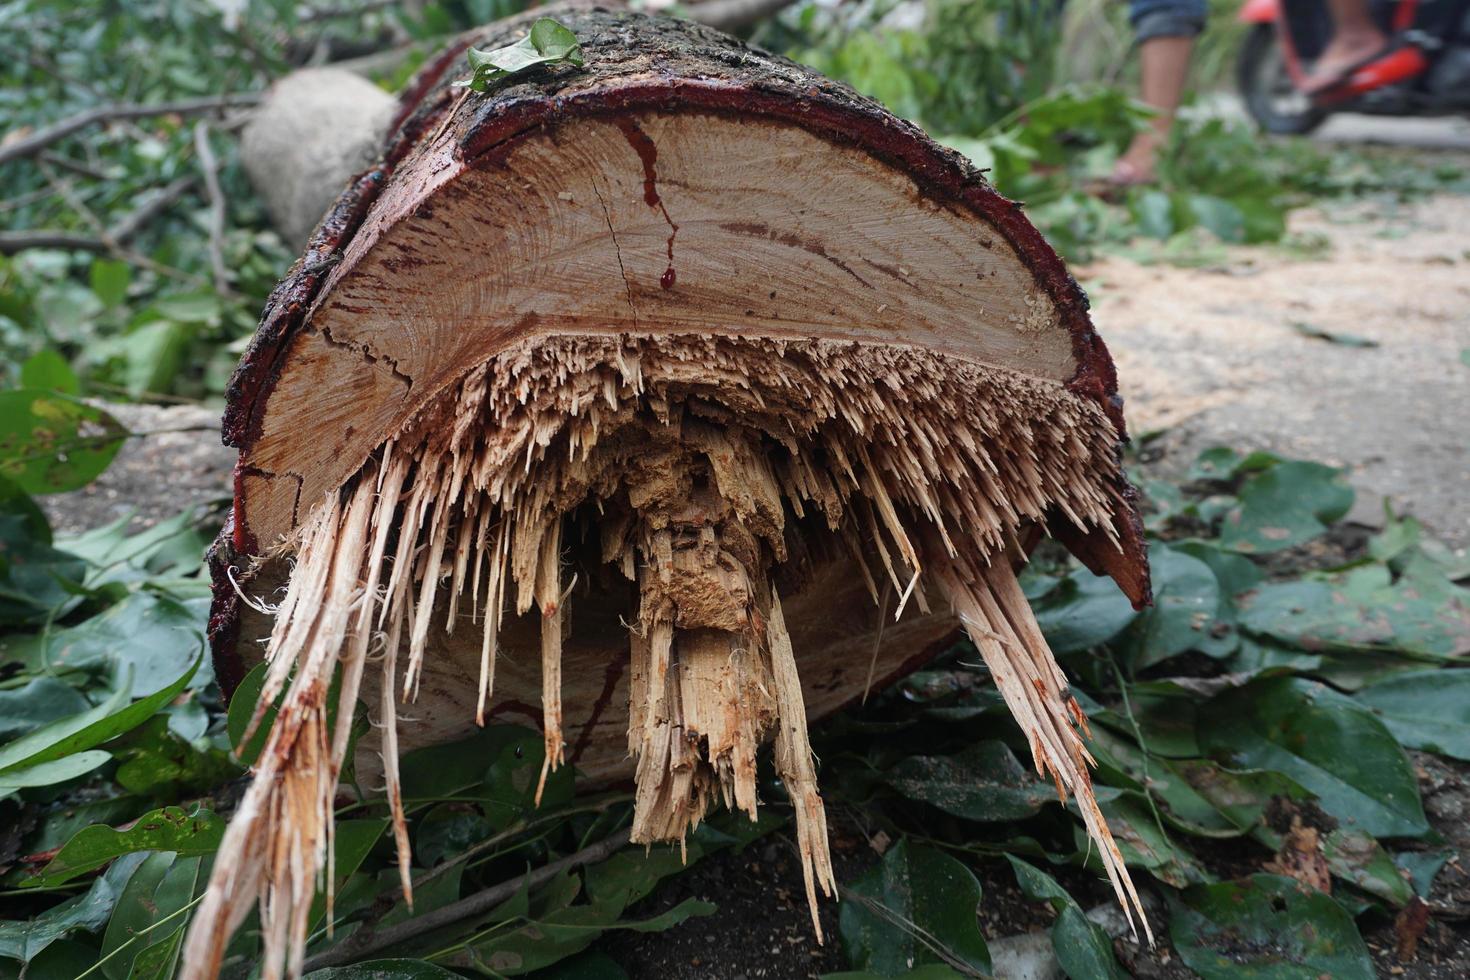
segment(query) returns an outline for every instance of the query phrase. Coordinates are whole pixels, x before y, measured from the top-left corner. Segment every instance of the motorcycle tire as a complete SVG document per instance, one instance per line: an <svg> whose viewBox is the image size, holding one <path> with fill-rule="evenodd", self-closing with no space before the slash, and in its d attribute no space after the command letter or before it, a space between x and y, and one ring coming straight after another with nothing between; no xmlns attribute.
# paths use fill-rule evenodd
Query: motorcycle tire
<svg viewBox="0 0 1470 980"><path fill-rule="evenodd" d="M1268 133L1286 135L1304 135L1316 129L1329 115L1329 111L1313 105L1307 97L1296 91L1288 73L1276 29L1273 25L1257 24L1247 36L1237 59L1237 82L1248 113L1262 130Z"/></svg>

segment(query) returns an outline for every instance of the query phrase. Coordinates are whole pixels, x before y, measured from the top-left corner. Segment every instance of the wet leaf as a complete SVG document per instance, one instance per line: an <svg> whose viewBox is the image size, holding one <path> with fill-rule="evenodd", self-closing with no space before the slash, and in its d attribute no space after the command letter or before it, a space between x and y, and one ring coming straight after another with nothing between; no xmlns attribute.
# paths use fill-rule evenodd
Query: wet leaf
<svg viewBox="0 0 1470 980"><path fill-rule="evenodd" d="M121 855L147 851L169 851L181 857L213 854L223 835L225 821L209 810L196 806L190 813L177 806L169 806L145 814L124 830L105 825L89 826L77 832L39 873L26 882L27 886L52 888L101 867Z"/></svg>
<svg viewBox="0 0 1470 980"><path fill-rule="evenodd" d="M1298 545L1323 533L1328 523L1340 519L1352 506L1354 493L1339 471L1320 464L1305 462L1286 462L1271 468L1247 481L1240 491L1238 504L1225 515L1220 532L1220 542L1223 547L1247 553L1269 553Z"/></svg>
<svg viewBox="0 0 1470 980"><path fill-rule="evenodd" d="M975 915L981 896L980 884L965 865L940 851L904 840L887 850L880 864L857 879L845 892L840 910L840 932L852 966L884 976L901 976L913 967L950 961L962 963L984 974L990 971L989 953Z"/></svg>
<svg viewBox="0 0 1470 980"><path fill-rule="evenodd" d="M1171 940L1187 966L1207 980L1308 980L1325 976L1340 980L1371 980L1375 975L1369 954L1348 913L1329 896L1303 888L1290 878L1260 874L1240 881L1196 886L1185 890L1173 904L1170 926Z"/></svg>
<svg viewBox="0 0 1470 980"><path fill-rule="evenodd" d="M1362 688L1354 696L1354 700L1371 710L1402 745L1470 761L1470 669L1441 669L1398 674Z"/></svg>
<svg viewBox="0 0 1470 980"><path fill-rule="evenodd" d="M952 756L914 756L900 760L886 773L885 780L907 798L923 801L954 815L977 821L1001 821L1021 819L1035 814L1046 803L1056 799L1054 787L1038 780L1021 766L1004 742L983 740Z"/></svg>
<svg viewBox="0 0 1470 980"><path fill-rule="evenodd" d="M108 413L68 396L44 390L18 389L0 392L0 476L31 494L58 493L76 489L90 482L110 464L129 432Z"/></svg>
<svg viewBox="0 0 1470 980"><path fill-rule="evenodd" d="M1287 676L1261 680L1220 694L1200 708L1199 735L1202 749L1231 766L1278 771L1319 797L1320 805L1347 828L1376 836L1419 836L1428 830L1410 761L1384 725L1366 708L1320 684Z"/></svg>

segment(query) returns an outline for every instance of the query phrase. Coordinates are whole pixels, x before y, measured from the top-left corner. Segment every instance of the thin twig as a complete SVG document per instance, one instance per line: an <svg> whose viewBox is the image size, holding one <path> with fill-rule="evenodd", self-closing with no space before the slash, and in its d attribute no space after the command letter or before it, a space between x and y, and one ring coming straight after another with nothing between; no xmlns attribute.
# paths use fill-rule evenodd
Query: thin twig
<svg viewBox="0 0 1470 980"><path fill-rule="evenodd" d="M27 248L56 248L81 250L99 253L113 253L158 270L151 260L125 252L121 247L172 205L198 182L198 176L190 175L177 179L159 190L145 202L123 217L110 229L102 229L95 237L57 229L41 229L32 231L0 232L0 255L10 255ZM85 219L90 212L79 208Z"/></svg>
<svg viewBox="0 0 1470 980"><path fill-rule="evenodd" d="M0 163L34 155L54 143L90 126L108 121L141 119L162 115L194 115L231 107L256 105L261 99L261 93L248 92L152 104L115 104L96 107L67 118L22 137L11 140L0 141Z"/></svg>
<svg viewBox="0 0 1470 980"><path fill-rule="evenodd" d="M42 160L38 165L49 186L83 221L103 241L113 244L101 220L73 190L70 183L60 178L52 167Z"/></svg>
<svg viewBox="0 0 1470 980"><path fill-rule="evenodd" d="M566 857L471 895L421 916L415 917L381 930L374 930L370 925L347 939L341 945L308 958L304 965L304 973L330 966L343 965L453 923L487 912L511 898L523 889L536 887L567 870L598 862L609 857L628 842L629 832L624 828L599 842Z"/></svg>
<svg viewBox="0 0 1470 980"><path fill-rule="evenodd" d="M201 119L194 126L194 141L210 204L209 229L209 256L216 292L223 293L230 289L230 277L225 265L223 253L223 240L226 215L226 202L218 179L218 163L209 141L209 124Z"/></svg>
<svg viewBox="0 0 1470 980"><path fill-rule="evenodd" d="M105 181L112 180L113 176L102 170L91 165L51 151L43 151L39 156L40 161L51 164L59 168L94 180Z"/></svg>

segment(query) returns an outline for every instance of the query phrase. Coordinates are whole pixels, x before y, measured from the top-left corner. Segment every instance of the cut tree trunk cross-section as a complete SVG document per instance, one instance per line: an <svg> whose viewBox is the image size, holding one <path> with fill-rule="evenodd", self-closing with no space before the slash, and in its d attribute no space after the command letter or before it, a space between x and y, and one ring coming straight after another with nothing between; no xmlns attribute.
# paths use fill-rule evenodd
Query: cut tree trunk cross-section
<svg viewBox="0 0 1470 980"><path fill-rule="evenodd" d="M835 890L808 723L920 664L966 631L1030 742L1037 770L1075 799L1123 904L1138 900L1092 795L1084 720L1018 586L1014 572L1039 534L1049 531L1141 605L1149 584L1132 491L1118 466L1123 431L1111 365L1076 285L1028 221L961 159L846 88L700 26L626 13L580 9L557 14L580 38L586 67L546 67L482 94L449 87L464 66L462 42L431 63L409 90L381 162L351 185L275 295L231 388L226 433L240 451L233 518L214 553L217 596L211 629L220 678L232 684L267 637L264 705L284 699L187 944L187 978L213 977L230 934L259 897L268 979L298 971L315 878L331 851L332 802L357 699L367 702L379 735L359 744L358 773L382 773L407 896L410 853L397 769L401 751L457 738L491 720L535 721L546 734L543 775L572 763L593 783L635 781L634 842L679 841L718 804L757 815L757 754L767 741L792 804L810 903ZM489 27L472 41L480 49L514 41L532 22L522 17ZM327 684L340 669L343 711L328 725Z"/></svg>

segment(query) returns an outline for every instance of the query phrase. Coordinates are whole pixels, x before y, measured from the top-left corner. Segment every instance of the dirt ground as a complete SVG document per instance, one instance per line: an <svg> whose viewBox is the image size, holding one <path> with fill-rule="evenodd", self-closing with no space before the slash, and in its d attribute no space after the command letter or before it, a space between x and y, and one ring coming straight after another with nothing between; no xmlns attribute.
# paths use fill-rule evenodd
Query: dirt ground
<svg viewBox="0 0 1470 980"><path fill-rule="evenodd" d="M1264 248L1232 249L1225 263L1197 269L1145 265L1114 257L1075 270L1092 298L1095 323L1116 359L1129 426L1135 436L1166 428L1170 455L1186 466L1197 450L1216 445L1261 449L1348 467L1359 498L1350 519L1373 527L1381 524L1385 496L1397 511L1410 511L1452 546L1470 545L1470 342L1470 197L1443 196L1410 204L1364 202L1331 211L1307 208L1291 216L1291 232L1328 243L1320 258L1302 259ZM1307 335L1304 330L1360 339L1374 346L1360 346Z"/></svg>
<svg viewBox="0 0 1470 980"><path fill-rule="evenodd" d="M818 945L810 926L794 846L779 831L738 854L721 852L671 880L628 912L640 916L658 914L691 897L714 902L719 910L710 918L692 919L661 933L610 932L595 945L633 976L670 980L802 980L844 970L845 962L837 937L838 902L824 901L820 910L826 945ZM1429 901L1432 912L1412 954L1401 957L1397 948L1404 928L1388 915L1369 913L1359 923L1379 976L1417 980L1462 980L1470 975L1470 874L1458 855L1470 855L1470 765L1412 752L1427 816L1444 843L1456 853L1435 878ZM1047 904L1028 901L1022 894L1006 861L996 857L975 868L984 892L979 910L981 930L992 945L996 980L1064 980L1053 958L1025 955L1029 948L1049 949L1049 941L1041 937L1055 917ZM1184 980L1198 976L1184 965L1170 944L1167 906L1144 872L1134 877L1144 895L1157 944L1153 949L1124 937L1115 939L1114 952L1128 973L1143 980ZM850 882L879 859L853 817L839 808L830 815L834 860L840 882ZM1225 879L1257 872L1275 855L1250 841L1231 841L1197 851L1211 872ZM1082 905L1095 908L1115 936L1123 932L1106 882L1081 870L1047 867ZM1001 957L1002 951L1024 954Z"/></svg>

